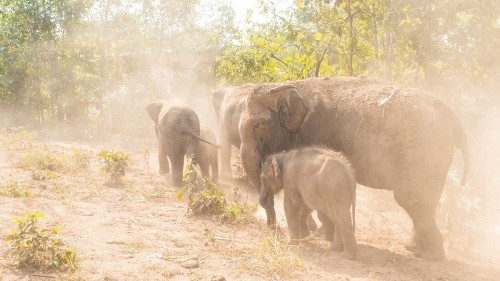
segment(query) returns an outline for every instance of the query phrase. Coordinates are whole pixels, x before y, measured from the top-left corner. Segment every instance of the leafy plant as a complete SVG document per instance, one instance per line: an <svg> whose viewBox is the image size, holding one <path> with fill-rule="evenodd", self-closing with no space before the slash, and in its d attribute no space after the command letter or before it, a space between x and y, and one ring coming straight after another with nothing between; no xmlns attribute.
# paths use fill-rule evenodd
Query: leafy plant
<svg viewBox="0 0 500 281"><path fill-rule="evenodd" d="M100 163L101 163L100 172L110 174L111 178L111 184L116 185L121 183L121 179L125 176L125 169L127 168L129 160L128 154L122 151L115 151L111 149L103 149L96 155Z"/></svg>
<svg viewBox="0 0 500 281"><path fill-rule="evenodd" d="M64 243L62 239L56 235L60 230L60 226L39 229L38 224L38 219L46 217L43 214L36 210L32 211L25 211L25 216L21 218L17 217L12 218L17 224L17 228L11 230L11 233L5 238L10 247L4 253L4 257L9 257L15 260L16 264L20 267L42 269L54 269L65 270L69 269L76 270L76 251Z"/></svg>
<svg viewBox="0 0 500 281"><path fill-rule="evenodd" d="M71 158L72 158L75 169L79 169L86 170L90 167L90 161L92 157L92 153L86 151L78 150L75 148L71 148L72 155Z"/></svg>
<svg viewBox="0 0 500 281"><path fill-rule="evenodd" d="M17 181L9 181L1 186L0 194L5 195L3 196L20 197L29 197L32 195L30 191L24 186L20 186Z"/></svg>
<svg viewBox="0 0 500 281"><path fill-rule="evenodd" d="M44 146L44 149L36 148L31 149L23 153L21 157L21 167L24 168L34 170L64 171L71 170L71 166L68 162L65 154L61 152L51 150Z"/></svg>
<svg viewBox="0 0 500 281"><path fill-rule="evenodd" d="M218 217L221 221L230 222L239 222L248 218L252 210L252 208L246 204L242 205L236 202L228 203L223 190L209 179L209 178L196 179L195 181L186 185L176 193L176 198L181 201L186 191L188 194L188 213L192 214L196 216L201 215L208 215ZM184 175L185 180L193 176L197 172L195 171L192 157L188 157L186 168Z"/></svg>
<svg viewBox="0 0 500 281"><path fill-rule="evenodd" d="M253 265L253 269L258 271L266 275L273 275L275 274L281 277L291 277L298 271L307 269L306 268L304 259L299 250L298 246L290 245L287 238L281 230L280 228L273 231L261 241L256 251L257 257Z"/></svg>
<svg viewBox="0 0 500 281"><path fill-rule="evenodd" d="M68 172L80 170L86 170L90 165L91 153L77 150L73 148L71 150L71 154L66 151L59 151L52 149L45 145L43 148L33 148L26 151L22 154L20 166L23 168L32 170L34 179L39 180L54 177L53 172L57 171L62 172Z"/></svg>
<svg viewBox="0 0 500 281"><path fill-rule="evenodd" d="M23 148L26 144L29 146L31 146L32 141L35 136L36 138L36 133L34 132L30 132L25 129L21 126L17 127L12 127L7 134L6 138L6 142L10 145L23 146Z"/></svg>

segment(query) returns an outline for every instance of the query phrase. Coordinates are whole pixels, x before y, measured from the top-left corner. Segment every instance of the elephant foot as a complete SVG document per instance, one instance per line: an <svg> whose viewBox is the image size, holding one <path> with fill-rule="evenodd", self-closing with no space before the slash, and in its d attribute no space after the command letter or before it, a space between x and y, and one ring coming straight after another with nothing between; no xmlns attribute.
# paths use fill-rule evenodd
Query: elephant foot
<svg viewBox="0 0 500 281"><path fill-rule="evenodd" d="M324 225L322 225L313 232L315 236L323 236L327 235L327 227ZM333 241L333 236L332 239Z"/></svg>
<svg viewBox="0 0 500 281"><path fill-rule="evenodd" d="M347 259L352 260L356 260L357 256L357 253L356 252L348 251L343 251L341 254L341 256Z"/></svg>
<svg viewBox="0 0 500 281"><path fill-rule="evenodd" d="M299 231L299 239L303 239L309 237L311 233L307 230L303 230L305 231Z"/></svg>
<svg viewBox="0 0 500 281"><path fill-rule="evenodd" d="M221 172L220 177L221 179L226 180L231 180L233 179L232 176L231 172L223 172L225 171Z"/></svg>
<svg viewBox="0 0 500 281"><path fill-rule="evenodd" d="M429 247L425 247L421 246L413 241L406 244L405 248L413 253L416 257L421 258L427 260L439 261L444 260L445 256L444 251L444 249L438 247L433 249Z"/></svg>
<svg viewBox="0 0 500 281"><path fill-rule="evenodd" d="M333 241L330 245L328 249L332 251L340 252L344 250L343 244L335 241Z"/></svg>

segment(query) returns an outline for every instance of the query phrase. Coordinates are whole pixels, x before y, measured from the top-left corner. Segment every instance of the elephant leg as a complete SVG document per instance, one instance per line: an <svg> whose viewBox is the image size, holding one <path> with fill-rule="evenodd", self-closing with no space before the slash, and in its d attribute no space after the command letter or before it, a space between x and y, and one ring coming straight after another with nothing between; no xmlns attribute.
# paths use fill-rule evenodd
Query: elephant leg
<svg viewBox="0 0 500 281"><path fill-rule="evenodd" d="M201 161L199 162L198 162L202 176L203 178L208 177L210 177L209 170L209 163L206 161Z"/></svg>
<svg viewBox="0 0 500 281"><path fill-rule="evenodd" d="M214 182L218 182L219 173L218 160L218 152L219 151L215 150L210 154L210 161L212 180Z"/></svg>
<svg viewBox="0 0 500 281"><path fill-rule="evenodd" d="M319 234L314 233L316 234L314 235L325 235L325 240L330 241L334 241L335 225L335 223L325 214L321 211L317 211L318 215L318 219L320 220L322 224L320 229L317 230L319 230L323 229L324 231L319 232Z"/></svg>
<svg viewBox="0 0 500 281"><path fill-rule="evenodd" d="M221 177L225 179L230 179L232 178L231 165L231 144L228 138L225 134L222 134L221 137Z"/></svg>
<svg viewBox="0 0 500 281"><path fill-rule="evenodd" d="M298 239L300 239L300 232L301 222L300 224L302 206L303 204L298 191L294 190L285 190L284 197L284 207L287 223L290 234L291 244L298 244Z"/></svg>
<svg viewBox="0 0 500 281"><path fill-rule="evenodd" d="M178 152L174 153L170 153L170 157L172 168L172 184L177 187L183 186L182 185L183 172L184 160L184 156L181 152Z"/></svg>
<svg viewBox="0 0 500 281"><path fill-rule="evenodd" d="M159 165L159 174L161 175L165 175L169 173L170 173L169 161L168 158L167 154L167 150L165 146L161 140L159 143L158 149Z"/></svg>
<svg viewBox="0 0 500 281"><path fill-rule="evenodd" d="M340 252L344 250L344 247L340 230L338 223L337 225L333 227L332 232L333 238L330 247L331 250L335 251Z"/></svg>
<svg viewBox="0 0 500 281"><path fill-rule="evenodd" d="M336 222L335 230L336 236L332 245L333 247L340 239L340 243L344 251L343 251L342 255L347 258L352 260L356 259L357 253L357 244L354 235L351 216L349 208L337 208L337 209L333 215Z"/></svg>
<svg viewBox="0 0 500 281"><path fill-rule="evenodd" d="M436 193L433 197L429 192L425 196L416 194L414 194L424 192L412 188L412 192L405 192L398 190L394 190L394 196L397 202L408 214L412 220L414 229L413 240L413 244L407 247L410 250L418 257L430 260L443 260L445 255L444 254L443 239L435 220L435 210L437 206L439 198Z"/></svg>
<svg viewBox="0 0 500 281"><path fill-rule="evenodd" d="M299 238L302 239L307 237L310 235L309 220L312 220L315 224L314 220L311 215L312 209L311 209L304 204L301 204L300 210L299 229Z"/></svg>

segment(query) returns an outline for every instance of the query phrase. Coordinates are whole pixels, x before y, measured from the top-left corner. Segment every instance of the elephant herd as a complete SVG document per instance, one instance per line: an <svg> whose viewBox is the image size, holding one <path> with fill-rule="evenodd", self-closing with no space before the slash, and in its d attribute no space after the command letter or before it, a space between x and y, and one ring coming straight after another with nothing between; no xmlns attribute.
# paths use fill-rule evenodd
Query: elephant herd
<svg viewBox="0 0 500 281"><path fill-rule="evenodd" d="M277 83L263 83L221 88L213 93L213 104L218 118L221 155L221 178L231 178L231 145L240 148L242 165L249 179L259 194L261 205L266 211L268 225L275 225L274 194L283 188L285 212L292 243L310 234L316 225L308 224L311 211L316 209L328 240L333 240L330 249L341 251L346 258L355 259L357 250L354 234L355 187L357 183L373 188L392 190L395 200L409 215L413 223L413 240L407 247L417 256L431 260L444 260L443 238L436 224L435 213L456 147L462 151L464 166L462 185L466 182L469 163L467 139L459 119L451 109L433 96L414 88L398 85L382 79L363 77L324 77ZM218 176L217 146L213 132L201 130L198 117L190 107L168 102L155 102L147 107L148 114L155 123L159 152L160 174L170 173L169 159L172 167L172 183L177 186L181 185L184 155L193 154L204 177L208 175L210 165L214 181Z"/></svg>

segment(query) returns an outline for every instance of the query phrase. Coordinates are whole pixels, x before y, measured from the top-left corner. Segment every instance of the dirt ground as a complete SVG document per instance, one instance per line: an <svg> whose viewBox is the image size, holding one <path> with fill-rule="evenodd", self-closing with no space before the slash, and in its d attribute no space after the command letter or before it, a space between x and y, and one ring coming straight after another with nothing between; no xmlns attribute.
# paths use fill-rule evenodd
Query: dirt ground
<svg viewBox="0 0 500 281"><path fill-rule="evenodd" d="M0 257L0 281L17 280L498 280L500 273L499 247L488 243L500 238L493 227L480 227L481 220L464 220L460 229L455 223L456 232L446 221L441 207L439 218L445 239L447 259L441 262L432 262L418 259L403 247L411 235L411 221L395 202L390 191L375 190L361 186L357 189L356 237L359 244L358 261L344 260L338 253L326 251L328 244L322 238L311 236L301 245L299 255L303 258L304 268L283 274L272 273L269 266L259 260L263 240L272 233L265 225L263 211L259 206L253 222L234 224L221 223L208 217L193 217L186 214L186 202L175 199L176 190L157 174L156 145L153 133L147 138L116 136L101 139L98 146L92 140L64 138L37 138L30 146L64 150L72 147L94 153L104 148L124 149L131 156L132 161L125 177L125 185L121 187L110 187L106 185L107 176L98 173L99 163L93 157L89 170L72 173L56 173L56 177L48 180L33 180L31 171L18 167L19 159L26 150L26 145L9 145L2 138L0 148L0 183L14 180L28 187L33 195L29 197L19 198L0 196L0 252L4 252L8 244L3 239L15 225L12 216L23 216L23 210L38 210L47 216L39 221L41 225L61 225L60 234L67 243L76 249L78 257L78 270L73 273L47 272L32 272L14 268L6 257ZM251 204L258 205L257 197L251 186L243 179L232 182L227 181L220 184L228 194L237 193ZM282 206L277 205L280 226L286 227ZM239 174L241 168L235 158L234 174ZM474 229L473 235L459 230Z"/></svg>

